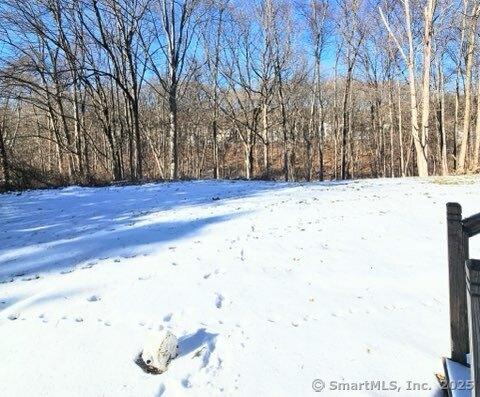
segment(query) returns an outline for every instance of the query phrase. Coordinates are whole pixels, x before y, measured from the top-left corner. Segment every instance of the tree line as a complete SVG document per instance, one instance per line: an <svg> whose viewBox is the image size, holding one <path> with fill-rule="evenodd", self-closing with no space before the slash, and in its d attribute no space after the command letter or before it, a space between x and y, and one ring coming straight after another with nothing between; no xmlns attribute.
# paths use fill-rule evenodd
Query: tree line
<svg viewBox="0 0 480 397"><path fill-rule="evenodd" d="M0 177L4 188L190 178L225 178L309 180L440 175L475 172L480 168L480 68L477 49L479 0L47 0L0 0Z"/></svg>

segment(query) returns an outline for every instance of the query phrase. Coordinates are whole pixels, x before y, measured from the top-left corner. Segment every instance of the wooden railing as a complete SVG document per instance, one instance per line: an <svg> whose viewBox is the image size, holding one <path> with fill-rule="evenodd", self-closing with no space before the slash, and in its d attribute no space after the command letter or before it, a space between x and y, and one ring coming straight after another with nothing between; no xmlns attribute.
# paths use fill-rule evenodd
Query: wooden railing
<svg viewBox="0 0 480 397"><path fill-rule="evenodd" d="M459 203L447 203L448 250L449 274L450 309L451 351L451 360L467 365L467 354L470 353L471 380L474 381L474 388L471 396L480 397L480 260L469 259L469 238L480 233L480 213L462 220L462 209Z"/></svg>

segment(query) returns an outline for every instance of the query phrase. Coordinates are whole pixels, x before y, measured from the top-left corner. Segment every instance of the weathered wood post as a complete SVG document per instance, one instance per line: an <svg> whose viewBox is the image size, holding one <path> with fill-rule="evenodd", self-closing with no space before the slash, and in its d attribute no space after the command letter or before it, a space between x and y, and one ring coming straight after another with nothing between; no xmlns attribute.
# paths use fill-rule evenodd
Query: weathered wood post
<svg viewBox="0 0 480 397"><path fill-rule="evenodd" d="M468 322L467 303L465 277L465 262L468 258L468 238L463 230L462 221L462 209L459 203L447 203L448 254L449 268L450 317L451 343L451 359L460 363L466 364L466 355L469 351Z"/></svg>
<svg viewBox="0 0 480 397"><path fill-rule="evenodd" d="M466 261L466 273L467 297L468 317L470 337L471 380L473 381L472 397L480 397L480 260L471 259Z"/></svg>

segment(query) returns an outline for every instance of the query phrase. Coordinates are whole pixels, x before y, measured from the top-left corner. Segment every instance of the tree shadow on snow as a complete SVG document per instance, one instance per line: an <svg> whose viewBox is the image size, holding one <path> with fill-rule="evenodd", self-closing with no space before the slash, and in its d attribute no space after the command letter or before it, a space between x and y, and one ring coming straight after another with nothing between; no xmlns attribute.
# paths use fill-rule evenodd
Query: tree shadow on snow
<svg viewBox="0 0 480 397"><path fill-rule="evenodd" d="M203 227L227 221L243 214L240 207L232 213L221 213L224 203L259 194L266 191L273 195L283 189L303 186L299 183L216 181L195 181L139 185L123 187L86 188L72 187L56 190L43 190L26 192L19 196L12 194L0 195L0 281L12 276L22 276L49 271L67 271L77 265L92 266L103 259L149 254L156 243L170 243L183 237L196 235ZM172 220L168 219L173 209L181 209L185 212ZM326 186L337 185L339 182L327 182L319 185Z"/></svg>
<svg viewBox="0 0 480 397"><path fill-rule="evenodd" d="M61 301L64 303L71 299L73 295L78 295L84 292L84 289L67 289L69 290L40 291L31 295L11 295L8 297L0 299L0 314L15 314L22 313L26 308L30 308L47 302ZM43 314L41 314L39 318L43 318ZM48 323L48 318L44 320Z"/></svg>
<svg viewBox="0 0 480 397"><path fill-rule="evenodd" d="M30 250L17 252L14 257L3 262L0 268L0 276L23 276L34 273L40 273L46 271L59 271L68 272L73 266L81 264L88 267L94 266L100 261L105 259L122 257L127 258L149 253L153 249L152 245L160 243L167 243L196 233L201 229L211 224L222 222L232 218L232 216L212 216L190 221L165 222L151 223L137 227L133 225L128 227L122 226L92 233L81 234L71 239L62 239L48 243L48 248L34 247Z"/></svg>

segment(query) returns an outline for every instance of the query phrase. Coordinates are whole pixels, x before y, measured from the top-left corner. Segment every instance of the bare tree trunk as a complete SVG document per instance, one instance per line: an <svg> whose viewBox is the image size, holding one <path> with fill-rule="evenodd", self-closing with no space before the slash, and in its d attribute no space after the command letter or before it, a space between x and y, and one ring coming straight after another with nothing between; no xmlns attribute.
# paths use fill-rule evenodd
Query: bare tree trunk
<svg viewBox="0 0 480 397"><path fill-rule="evenodd" d="M480 158L480 77L477 82L477 105L476 124L474 154L474 160L472 166L472 170L475 171L479 169L480 167L479 156Z"/></svg>
<svg viewBox="0 0 480 397"><path fill-rule="evenodd" d="M266 179L270 179L270 142L269 137L268 114L268 110L267 103L264 101L262 109L262 113L263 133L262 132L263 140L263 163L264 171Z"/></svg>
<svg viewBox="0 0 480 397"><path fill-rule="evenodd" d="M404 157L404 153L403 130L403 118L402 114L401 95L400 85L401 84L397 83L398 93L398 121L399 143L399 149L400 165L400 169L402 177L406 177L406 170Z"/></svg>
<svg viewBox="0 0 480 397"><path fill-rule="evenodd" d="M247 130L246 135L247 137L245 143L244 141L245 156L244 154L245 174L245 178L248 180L252 179L251 178L251 157L250 150L251 152L250 143L250 131Z"/></svg>
<svg viewBox="0 0 480 397"><path fill-rule="evenodd" d="M324 140L325 132L323 110L320 119L320 125L318 131L318 145L319 167L319 179L320 181L324 181L324 173L325 175L324 166Z"/></svg>
<svg viewBox="0 0 480 397"><path fill-rule="evenodd" d="M427 159L428 151L428 127L430 95L430 74L431 52L433 28L433 18L436 5L436 0L428 0L424 10L423 57L422 90L422 101L421 126L419 123L417 93L416 89L414 40L412 26L412 20L410 8L410 0L403 0L404 7L407 39L408 43L408 54L405 53L397 38L393 33L387 20L380 9L381 15L387 29L394 40L407 66L408 72L408 79L410 91L411 123L411 132L414 140L417 163L418 176L428 176L428 163Z"/></svg>
<svg viewBox="0 0 480 397"><path fill-rule="evenodd" d="M214 110L214 119L212 123L213 146L213 175L214 179L218 179L220 178L219 169L219 157L218 136L218 122L217 120L218 116L218 112Z"/></svg>
<svg viewBox="0 0 480 397"><path fill-rule="evenodd" d="M438 71L438 94L437 117L439 132L439 136L441 160L441 165L442 175L448 175L449 171L448 170L447 145L446 139L447 139L445 123L445 105L444 82L444 78L443 69L440 62L439 62L437 67Z"/></svg>
<svg viewBox="0 0 480 397"><path fill-rule="evenodd" d="M431 62L433 27L433 18L436 6L436 0L428 0L427 4L424 10L424 25L423 48L423 65L422 88L422 113L421 124L422 128L421 137L421 143L423 150L424 156L421 167L425 167L426 176L428 173L428 150L429 128L430 102L430 84Z"/></svg>
<svg viewBox="0 0 480 397"><path fill-rule="evenodd" d="M469 16L466 56L465 83L465 103L463 123L462 139L458 161L458 172L462 173L465 172L467 156L468 144L470 136L471 112L471 89L472 71L474 58L474 54L478 15L480 8L480 4L477 3Z"/></svg>
<svg viewBox="0 0 480 397"><path fill-rule="evenodd" d="M338 81L337 77L338 65L339 50L338 49L334 70L334 87L333 110L333 115L334 121L333 119L334 131L334 179L338 179L338 139L339 133L338 110Z"/></svg>
<svg viewBox="0 0 480 397"><path fill-rule="evenodd" d="M169 160L170 164L169 169L169 173L170 179L178 179L178 168L179 164L178 151L178 141L177 118L177 110L176 89L169 93L169 141L168 145L169 151Z"/></svg>
<svg viewBox="0 0 480 397"><path fill-rule="evenodd" d="M393 93L393 83L391 79L389 82L389 101L388 105L389 109L389 122L390 126L389 130L390 138L390 175L393 179L395 177L394 160L394 116Z"/></svg>
<svg viewBox="0 0 480 397"><path fill-rule="evenodd" d="M283 137L283 145L284 149L283 158L284 159L283 166L284 177L285 181L289 181L291 169L290 168L291 146L289 141L287 121L287 116L285 104L285 100L283 92L283 80L282 78L278 60L277 61L277 67L276 67L278 86L278 91L281 113L281 125Z"/></svg>
<svg viewBox="0 0 480 397"><path fill-rule="evenodd" d="M455 94L454 117L453 140L452 148L453 150L453 167L454 171L457 171L458 167L457 145L458 139L459 114L460 100L460 84L459 82L460 78L459 73L460 75L460 66L457 67L456 87Z"/></svg>
<svg viewBox="0 0 480 397"><path fill-rule="evenodd" d="M3 124L0 129L0 153L2 160L2 166L5 183L4 186L5 186L5 190L9 190L10 188L10 177L9 160L7 154L5 139L5 115L4 117L4 121L1 123Z"/></svg>
<svg viewBox="0 0 480 397"><path fill-rule="evenodd" d="M350 94L351 80L350 69L345 83L343 99L342 122L342 133L341 156L341 179L347 179L347 139L349 135L349 113L348 106Z"/></svg>
<svg viewBox="0 0 480 397"><path fill-rule="evenodd" d="M223 22L223 16L225 11L226 3L219 3L220 7L218 10L218 19L217 28L215 34L215 44L213 58L213 62L208 63L212 77L213 83L213 116L212 127L213 149L213 175L214 179L220 179L219 166L219 154L218 131L219 105L219 71L220 57Z"/></svg>

